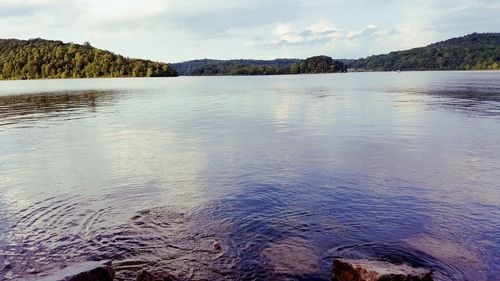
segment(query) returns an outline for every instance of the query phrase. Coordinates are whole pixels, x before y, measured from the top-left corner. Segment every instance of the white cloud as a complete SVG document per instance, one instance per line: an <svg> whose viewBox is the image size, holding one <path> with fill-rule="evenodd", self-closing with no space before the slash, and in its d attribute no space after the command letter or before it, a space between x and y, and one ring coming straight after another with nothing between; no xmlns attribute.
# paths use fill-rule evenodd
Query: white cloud
<svg viewBox="0 0 500 281"><path fill-rule="evenodd" d="M371 24L367 26L367 27L360 31L349 31L349 33L347 35L347 39L354 39L360 37L372 36L374 34L378 31L379 31L379 28L375 25Z"/></svg>
<svg viewBox="0 0 500 281"><path fill-rule="evenodd" d="M314 33L321 33L338 31L337 27L331 22L325 19L321 19L319 20L307 28L310 31Z"/></svg>
<svg viewBox="0 0 500 281"><path fill-rule="evenodd" d="M311 44L325 43L339 37L340 32L332 22L323 19L317 21L306 27L297 27L290 24L285 24L281 23L277 24L271 32L276 37L270 40L271 45L288 45ZM265 39L261 41L261 45L269 44Z"/></svg>
<svg viewBox="0 0 500 281"><path fill-rule="evenodd" d="M274 35L278 36L282 36L288 34L292 32L291 26L289 24L285 24L279 23L274 29L272 32Z"/></svg>

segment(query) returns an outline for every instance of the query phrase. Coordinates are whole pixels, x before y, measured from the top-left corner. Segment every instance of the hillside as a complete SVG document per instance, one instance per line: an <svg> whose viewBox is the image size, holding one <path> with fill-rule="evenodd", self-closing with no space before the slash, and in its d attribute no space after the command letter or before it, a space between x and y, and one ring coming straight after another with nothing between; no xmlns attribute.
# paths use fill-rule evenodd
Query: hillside
<svg viewBox="0 0 500 281"><path fill-rule="evenodd" d="M289 66L299 61L299 59L286 59L264 60L247 60L243 59L225 60L202 59L200 60L195 60L171 64L172 67L182 76L202 76L225 75L240 75L245 74L249 75L254 74L285 74L288 70Z"/></svg>
<svg viewBox="0 0 500 281"><path fill-rule="evenodd" d="M174 69L181 75L188 76L205 76L228 75L266 75L289 74L322 73L345 72L346 70L344 63L326 56L318 56L303 60L297 59L254 60L245 60L241 59L233 60L212 60L208 59L188 61L186 62L171 64Z"/></svg>
<svg viewBox="0 0 500 281"><path fill-rule="evenodd" d="M500 69L500 33L474 33L466 36L455 38L429 45L424 47L403 51L392 52L388 54L372 56L362 59L357 60L349 65L350 68L357 69L380 71L409 70L496 70Z"/></svg>
<svg viewBox="0 0 500 281"><path fill-rule="evenodd" d="M11 39L0 39L0 79L82 78L103 77L159 77L183 75L188 76L241 75L266 75L345 72L347 68L356 70L379 71L412 70L500 70L500 33L474 33L466 36L455 38L410 50L393 52L383 55L377 55L355 60L335 60L326 56L320 56L304 59L249 60L242 59L234 60L216 60L204 59L171 64L138 59L129 59L111 52L94 48L88 42L83 45L40 39L23 40Z"/></svg>
<svg viewBox="0 0 500 281"><path fill-rule="evenodd" d="M347 69L344 63L340 61L332 59L331 57L325 56L314 56L316 57L311 57L293 64L290 67L290 74L308 74L325 73L346 72Z"/></svg>
<svg viewBox="0 0 500 281"><path fill-rule="evenodd" d="M177 76L176 72L167 64L145 60L126 58L108 51L98 49L93 47L88 43L81 45L41 39L22 40L12 39L0 39L0 79L34 79L57 78L83 78L106 77L154 77Z"/></svg>

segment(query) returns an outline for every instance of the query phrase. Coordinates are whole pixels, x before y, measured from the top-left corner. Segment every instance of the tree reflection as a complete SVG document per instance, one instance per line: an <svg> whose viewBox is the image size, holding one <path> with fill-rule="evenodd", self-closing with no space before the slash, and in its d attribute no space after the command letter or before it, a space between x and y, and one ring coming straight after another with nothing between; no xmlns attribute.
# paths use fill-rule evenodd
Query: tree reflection
<svg viewBox="0 0 500 281"><path fill-rule="evenodd" d="M78 91L76 92L65 92L28 94L20 95L0 96L0 125L14 124L30 120L33 121L42 118L46 118L77 114L89 110L94 113L99 106L108 105L114 98L114 93L111 91Z"/></svg>

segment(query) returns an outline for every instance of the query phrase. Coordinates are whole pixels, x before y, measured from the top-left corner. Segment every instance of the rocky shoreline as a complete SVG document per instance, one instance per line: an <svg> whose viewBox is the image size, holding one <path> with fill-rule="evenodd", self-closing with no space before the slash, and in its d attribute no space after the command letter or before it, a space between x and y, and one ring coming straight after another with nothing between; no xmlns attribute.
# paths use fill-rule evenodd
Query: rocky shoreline
<svg viewBox="0 0 500 281"><path fill-rule="evenodd" d="M422 268L415 268L405 264L398 265L382 261L370 260L334 259L332 269L332 280L335 281L433 281L432 271ZM111 262L107 262L102 264L88 264L82 267L87 267L77 273L71 273L71 269L64 271L43 280L78 281L113 281L115 278L115 270ZM134 281L188 281L167 271L155 271L139 270Z"/></svg>

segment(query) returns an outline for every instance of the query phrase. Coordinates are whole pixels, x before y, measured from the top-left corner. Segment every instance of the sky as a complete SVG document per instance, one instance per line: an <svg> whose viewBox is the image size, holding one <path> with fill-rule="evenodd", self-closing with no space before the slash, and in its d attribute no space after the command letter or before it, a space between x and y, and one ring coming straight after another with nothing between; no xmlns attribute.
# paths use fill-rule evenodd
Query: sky
<svg viewBox="0 0 500 281"><path fill-rule="evenodd" d="M304 58L316 55L327 55L336 58L355 58L423 46L439 41L476 32L500 32L500 0L250 0L182 0L178 1L166 0L0 0L0 38L16 38L21 39L40 38L79 43L89 41L93 46L127 56L169 62L175 62L205 58L223 59L242 58L266 59L283 58Z"/></svg>

